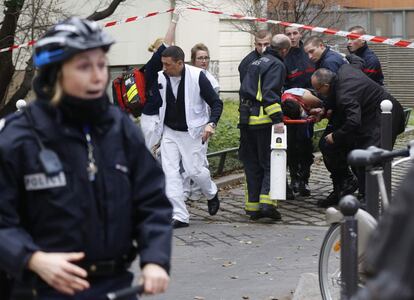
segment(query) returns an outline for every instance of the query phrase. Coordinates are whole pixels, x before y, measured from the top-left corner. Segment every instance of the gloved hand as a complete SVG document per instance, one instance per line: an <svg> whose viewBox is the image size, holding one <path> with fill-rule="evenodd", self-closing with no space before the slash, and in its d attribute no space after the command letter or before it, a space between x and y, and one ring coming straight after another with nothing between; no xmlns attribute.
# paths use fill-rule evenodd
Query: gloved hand
<svg viewBox="0 0 414 300"><path fill-rule="evenodd" d="M179 23L178 22L180 16L176 11L175 9L174 12L173 11L171 22L175 23Z"/></svg>
<svg viewBox="0 0 414 300"><path fill-rule="evenodd" d="M185 7L181 6L176 6L173 13L172 18L172 22L174 23L178 23L180 17L185 9Z"/></svg>

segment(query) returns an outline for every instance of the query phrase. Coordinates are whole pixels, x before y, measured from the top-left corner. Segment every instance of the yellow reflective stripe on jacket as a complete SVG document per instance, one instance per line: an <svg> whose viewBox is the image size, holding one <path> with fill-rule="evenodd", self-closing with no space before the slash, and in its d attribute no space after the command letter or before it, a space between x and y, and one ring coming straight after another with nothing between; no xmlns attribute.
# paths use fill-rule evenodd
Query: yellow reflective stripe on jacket
<svg viewBox="0 0 414 300"><path fill-rule="evenodd" d="M264 114L263 108L262 106L260 107L259 116L257 116L251 115L249 118L249 125L257 125L273 123L270 117L268 115Z"/></svg>
<svg viewBox="0 0 414 300"><path fill-rule="evenodd" d="M138 93L138 91L136 85L134 84L127 92L127 97L129 102L132 101L133 97L135 97Z"/></svg>
<svg viewBox="0 0 414 300"><path fill-rule="evenodd" d="M263 98L262 96L261 85L261 76L259 76L258 86L257 90L257 94L256 97L257 101L261 102Z"/></svg>
<svg viewBox="0 0 414 300"><path fill-rule="evenodd" d="M281 107L279 103L275 103L273 104L268 106L264 109L267 115L271 115L275 113L277 113L281 111Z"/></svg>

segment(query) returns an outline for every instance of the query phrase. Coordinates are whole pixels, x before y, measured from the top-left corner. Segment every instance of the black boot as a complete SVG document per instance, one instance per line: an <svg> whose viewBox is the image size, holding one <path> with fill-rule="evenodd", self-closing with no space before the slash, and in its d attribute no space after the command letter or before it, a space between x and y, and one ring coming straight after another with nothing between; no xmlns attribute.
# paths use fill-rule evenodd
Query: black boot
<svg viewBox="0 0 414 300"><path fill-rule="evenodd" d="M250 220L255 221L261 219L259 218L263 218L263 217L260 211L256 211L254 212L249 212L248 215L250 216Z"/></svg>
<svg viewBox="0 0 414 300"><path fill-rule="evenodd" d="M286 200L295 200L295 196L288 184L286 184Z"/></svg>
<svg viewBox="0 0 414 300"><path fill-rule="evenodd" d="M302 196L310 196L311 194L311 192L308 184L307 181L303 180L302 179L299 183L299 194Z"/></svg>
<svg viewBox="0 0 414 300"><path fill-rule="evenodd" d="M320 200L319 199L317 203L318 207L326 208L332 206L334 206L338 204L340 199L339 197L339 193L335 188L328 196L326 199Z"/></svg>
<svg viewBox="0 0 414 300"><path fill-rule="evenodd" d="M356 177L352 175L343 181L341 185L341 191L340 195L341 197L345 195L352 194L358 189L358 181Z"/></svg>
<svg viewBox="0 0 414 300"><path fill-rule="evenodd" d="M208 211L211 216L215 215L218 211L220 206L220 202L218 196L218 191L215 196L211 199L207 201L208 207Z"/></svg>
<svg viewBox="0 0 414 300"><path fill-rule="evenodd" d="M261 217L265 217L270 218L276 221L282 220L280 212L277 210L275 206L268 204L260 204L260 211Z"/></svg>
<svg viewBox="0 0 414 300"><path fill-rule="evenodd" d="M293 190L293 193L298 193L299 191L299 180L296 178L291 178L291 181L290 186L292 192Z"/></svg>

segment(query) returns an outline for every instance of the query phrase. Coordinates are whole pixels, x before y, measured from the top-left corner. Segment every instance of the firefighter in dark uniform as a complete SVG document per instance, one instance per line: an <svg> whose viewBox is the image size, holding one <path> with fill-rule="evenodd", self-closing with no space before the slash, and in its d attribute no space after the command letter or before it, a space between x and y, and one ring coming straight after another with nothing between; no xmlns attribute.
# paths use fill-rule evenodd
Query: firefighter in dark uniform
<svg viewBox="0 0 414 300"><path fill-rule="evenodd" d="M383 85L384 77L379 59L375 54L368 46L366 41L359 39L348 39L348 43L347 47L350 53L358 56L364 60L364 66L362 70L367 76L382 86ZM365 29L361 26L352 26L348 31L356 34L365 35L366 33Z"/></svg>
<svg viewBox="0 0 414 300"><path fill-rule="evenodd" d="M291 181L290 187L294 193L298 193L302 196L310 196L310 191L308 183L310 175L310 169L313 162L313 145L312 141L313 133L313 123L308 123L304 124L295 124L287 125L287 138L288 146L287 153L289 170ZM291 40L292 46L288 54L284 60L287 70L287 76L285 84L285 90L292 88L312 88L310 78L315 69L314 65L303 50L303 44L301 41L302 35L298 28L292 27L285 27L285 33Z"/></svg>
<svg viewBox="0 0 414 300"><path fill-rule="evenodd" d="M275 220L281 220L280 213L276 210L277 202L269 197L270 185L270 154L271 128L272 124L277 124L276 130L283 130L283 117L280 105L281 92L286 76L286 68L282 61L290 49L290 40L286 35L278 34L273 37L270 47L266 49L263 56L251 64L242 83L240 91L241 100L240 107L240 142L239 157L243 164L246 177L247 187L245 211L254 220L263 217L269 217Z"/></svg>
<svg viewBox="0 0 414 300"><path fill-rule="evenodd" d="M106 54L113 41L95 22L74 17L54 26L35 45L34 61L39 70L34 82L37 99L22 112L0 122L0 247L0 269L6 271L14 280L11 299L68 300L90 299L104 300L106 293L131 286L133 275L127 269L135 257L139 253L145 293L152 294L163 292L168 286L172 231L171 223L172 211L171 205L165 195L165 181L162 171L146 147L141 133L129 116L110 104L105 91L109 78ZM133 296L126 299L137 299Z"/></svg>
<svg viewBox="0 0 414 300"><path fill-rule="evenodd" d="M348 179L349 168L347 161L347 155L353 149L364 149L372 145L380 147L380 104L382 100L389 99L393 104L393 130L392 134L394 142L398 134L404 131L404 113L400 103L379 85L367 77L362 71L363 61L355 55L351 64L342 65L336 74L327 69L319 69L313 74L311 79L314 89L322 95L334 100L335 105L334 110L336 117L325 137L325 146L321 149L326 167L331 174L333 182L343 183ZM357 168L358 188L362 199L365 191L365 171ZM320 207L328 207L338 203L339 197L335 199L327 199L319 202ZM342 191L341 197L347 192Z"/></svg>
<svg viewBox="0 0 414 300"><path fill-rule="evenodd" d="M255 61L261 57L264 51L270 44L272 37L272 33L267 30L261 30L256 33L255 38L255 49L248 54L240 63L238 69L240 77L240 83L242 83L244 78L251 63Z"/></svg>

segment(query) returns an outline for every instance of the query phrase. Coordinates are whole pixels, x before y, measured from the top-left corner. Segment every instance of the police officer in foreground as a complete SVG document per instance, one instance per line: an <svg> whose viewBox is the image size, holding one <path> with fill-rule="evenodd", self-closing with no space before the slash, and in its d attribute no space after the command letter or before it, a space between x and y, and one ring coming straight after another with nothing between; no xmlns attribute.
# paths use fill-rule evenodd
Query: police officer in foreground
<svg viewBox="0 0 414 300"><path fill-rule="evenodd" d="M275 129L283 133L283 116L280 104L281 91L286 77L286 68L282 60L287 54L291 45L289 38L282 34L277 34L272 38L271 45L265 51L263 56L250 65L242 83L240 91L241 100L240 107L240 119L239 123L240 133L240 142L239 157L243 164L246 177L247 189L245 212L253 221L263 217L269 217L275 220L280 220L281 216L277 209L277 201L270 199L269 195L270 187L270 155L271 129L273 124L277 124Z"/></svg>
<svg viewBox="0 0 414 300"><path fill-rule="evenodd" d="M134 275L127 270L130 264L139 253L145 293L154 294L165 291L169 281L169 275L172 230L171 223L172 208L164 193L165 185L162 171L146 148L142 135L127 115L111 105L105 92L109 77L106 53L114 41L98 27L97 23L77 18L71 18L54 26L35 45L34 61L39 70L34 82L37 99L22 112L1 122L0 145L0 269L5 271L14 278L11 299L69 300L80 299L104 299L106 293L130 286ZM133 296L126 299L137 299Z"/></svg>

